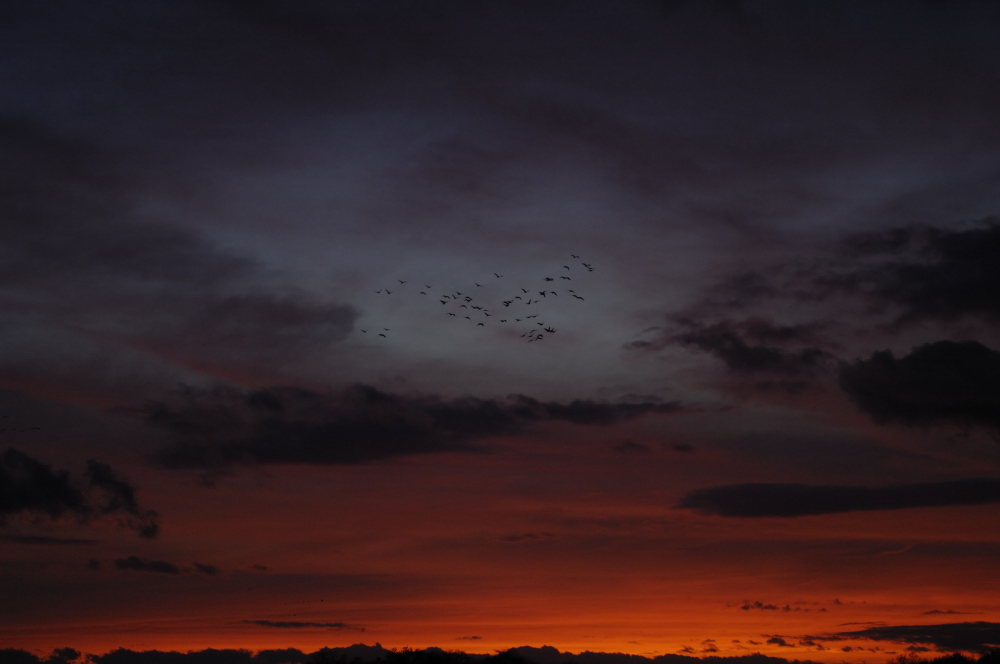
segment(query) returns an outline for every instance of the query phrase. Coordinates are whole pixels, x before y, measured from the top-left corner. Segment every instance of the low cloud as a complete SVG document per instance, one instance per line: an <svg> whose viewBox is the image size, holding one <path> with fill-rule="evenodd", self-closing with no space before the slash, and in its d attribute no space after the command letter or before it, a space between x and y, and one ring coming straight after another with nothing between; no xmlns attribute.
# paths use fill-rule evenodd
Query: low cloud
<svg viewBox="0 0 1000 664"><path fill-rule="evenodd" d="M959 651L985 653L1000 646L1000 623L988 622L964 622L946 624L924 625L875 626L863 630L836 633L835 637L895 642L894 643L932 646L941 651Z"/></svg>
<svg viewBox="0 0 1000 664"><path fill-rule="evenodd" d="M64 516L72 516L82 523L104 516L118 516L120 525L136 530L142 537L155 538L159 531L159 516L155 511L143 509L136 500L134 487L114 474L109 465L92 460L88 461L84 483L74 482L67 471L56 471L49 466L11 447L0 458L0 526L4 525L10 516L21 514L44 515L54 521Z"/></svg>
<svg viewBox="0 0 1000 664"><path fill-rule="evenodd" d="M909 354L898 359L888 350L874 353L869 359L843 365L840 372L840 384L845 393L876 422L924 426L934 424L981 425L1000 429L1000 353L974 341L939 341L918 347Z"/></svg>
<svg viewBox="0 0 1000 664"><path fill-rule="evenodd" d="M404 397L358 385L335 394L322 394L304 389L280 387L251 391L228 388L206 391L185 389L173 401L153 403L126 412L170 433L175 440L155 457L158 463L170 468L194 468L214 470L237 464L356 464L415 454L476 450L478 441L491 436L517 432L539 422L562 421L582 425L606 426L654 413L673 413L683 410L678 403L606 403L578 400L565 404L540 401L518 394L505 401L470 398L447 400L431 397Z"/></svg>
<svg viewBox="0 0 1000 664"><path fill-rule="evenodd" d="M842 486L814 486L799 484L741 484L720 486L692 491L684 496L677 507L707 514L729 517L792 517L843 512L1000 503L1000 480L982 478L946 482L903 485L873 488Z"/></svg>
<svg viewBox="0 0 1000 664"><path fill-rule="evenodd" d="M115 569L131 571L159 573L174 575L179 574L180 570L178 566L170 562L144 559L134 555L121 559L114 560Z"/></svg>
<svg viewBox="0 0 1000 664"><path fill-rule="evenodd" d="M352 626L342 622L322 622L288 621L254 620L241 620L242 623L274 628L291 629L322 628L336 630L364 632L365 628Z"/></svg>
<svg viewBox="0 0 1000 664"><path fill-rule="evenodd" d="M219 574L220 570L216 566L204 564L193 562L195 569L200 572L210 576L215 576Z"/></svg>

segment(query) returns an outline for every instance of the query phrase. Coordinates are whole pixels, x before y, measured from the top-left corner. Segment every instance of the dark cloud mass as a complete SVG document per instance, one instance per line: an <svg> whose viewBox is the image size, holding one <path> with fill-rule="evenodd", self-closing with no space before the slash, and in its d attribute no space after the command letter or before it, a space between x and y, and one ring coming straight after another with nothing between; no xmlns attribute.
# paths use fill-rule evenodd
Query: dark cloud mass
<svg viewBox="0 0 1000 664"><path fill-rule="evenodd" d="M1000 479L970 479L956 481L871 488L842 486L813 486L798 484L746 484L728 485L692 491L683 497L677 507L727 517L792 517L843 512L1000 503Z"/></svg>
<svg viewBox="0 0 1000 664"><path fill-rule="evenodd" d="M881 301L901 306L900 323L929 319L952 321L967 315L979 316L995 321L1000 319L1000 221L992 217L972 226L954 229L915 225L853 236L846 243L847 252L860 259L851 266L819 279L821 285L862 293Z"/></svg>
<svg viewBox="0 0 1000 664"><path fill-rule="evenodd" d="M92 460L88 461L86 476L88 481L85 489L78 488L66 471L55 471L49 466L17 450L7 449L0 459L0 526L7 516L24 513L44 515L54 520L66 515L71 516L82 522L105 515L119 516L122 524L137 531L141 537L155 538L159 531L159 516L155 511L142 509L135 499L135 488L115 475L109 465Z"/></svg>
<svg viewBox="0 0 1000 664"><path fill-rule="evenodd" d="M947 423L963 425L981 425L994 428L1000 427L1000 353L974 341L940 341L917 347L910 354L897 359L889 350L874 353L869 359L843 365L840 372L840 386L857 404L877 422L886 423L895 422L912 425Z"/></svg>
<svg viewBox="0 0 1000 664"><path fill-rule="evenodd" d="M218 468L233 464L355 464L413 454L476 450L476 441L491 436L520 431L532 424L557 420L582 425L608 425L653 413L673 413L682 410L678 403L637 403L615 404L576 400L568 404L543 402L517 394L504 402L469 397L451 400L398 396L360 385L335 394L321 394L300 388L271 388L252 392L228 388L211 391L184 390L173 403L159 402L130 412L152 425L169 431L176 440L157 456L159 463L172 468Z"/></svg>
<svg viewBox="0 0 1000 664"><path fill-rule="evenodd" d="M116 569L131 571L160 573L172 575L177 575L180 571L178 566L167 561L149 560L133 555L123 559L115 559L114 564Z"/></svg>
<svg viewBox="0 0 1000 664"><path fill-rule="evenodd" d="M878 626L856 631L838 633L837 636L909 644L917 644L930 645L942 651L959 651L985 653L1000 647L1000 623L984 622L964 622L947 624Z"/></svg>

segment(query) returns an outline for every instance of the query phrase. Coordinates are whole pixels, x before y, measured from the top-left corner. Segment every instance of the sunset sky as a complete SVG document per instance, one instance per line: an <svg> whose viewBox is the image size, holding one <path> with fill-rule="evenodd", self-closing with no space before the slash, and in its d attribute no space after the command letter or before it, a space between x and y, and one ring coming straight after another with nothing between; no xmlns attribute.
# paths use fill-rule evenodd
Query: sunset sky
<svg viewBox="0 0 1000 664"><path fill-rule="evenodd" d="M61 646L88 652L374 645L488 652L524 645L607 652L736 656L754 652L821 662L882 662L899 653L981 652L1000 639L1000 2L979 1L378 1L180 0L16 2L0 5L0 646L44 655Z"/></svg>

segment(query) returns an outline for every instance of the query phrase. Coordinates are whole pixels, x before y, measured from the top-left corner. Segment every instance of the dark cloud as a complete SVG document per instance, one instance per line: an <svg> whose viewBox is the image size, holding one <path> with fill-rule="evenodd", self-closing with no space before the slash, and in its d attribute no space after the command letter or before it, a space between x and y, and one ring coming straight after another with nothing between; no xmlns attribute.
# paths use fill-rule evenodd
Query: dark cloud
<svg viewBox="0 0 1000 664"><path fill-rule="evenodd" d="M848 239L846 249L851 255L860 258L854 265L820 278L820 285L864 294L879 301L901 307L900 323L932 319L952 321L968 315L994 320L1000 319L1000 222L992 217L972 226L954 229L916 225L853 236Z"/></svg>
<svg viewBox="0 0 1000 664"><path fill-rule="evenodd" d="M212 565L202 564L195 562L191 564L200 572L210 576L214 576L219 575L220 571L217 567Z"/></svg>
<svg viewBox="0 0 1000 664"><path fill-rule="evenodd" d="M109 465L92 460L88 460L86 473L89 481L89 485L98 489L103 493L104 501L96 507L103 514L111 514L124 513L129 515L128 526L138 531L142 537L155 538L159 531L159 516L155 511L142 509L138 504L135 497L135 489L126 482L115 475Z"/></svg>
<svg viewBox="0 0 1000 664"><path fill-rule="evenodd" d="M82 522L105 515L119 516L121 525L136 530L141 537L154 538L159 530L159 516L155 511L141 509L135 498L135 489L125 481L117 477L108 465L91 460L87 464L85 489L79 488L66 471L55 471L49 466L14 449L8 449L0 458L0 526L8 516L25 513L48 516L52 521L64 516L71 516Z"/></svg>
<svg viewBox="0 0 1000 664"><path fill-rule="evenodd" d="M647 445L630 441L626 441L611 448L617 453L622 454L647 454L652 451Z"/></svg>
<svg viewBox="0 0 1000 664"><path fill-rule="evenodd" d="M781 647L795 647L795 643L789 643L782 637L775 636L768 639L766 643L780 646Z"/></svg>
<svg viewBox="0 0 1000 664"><path fill-rule="evenodd" d="M669 446L674 450L681 453L693 453L695 448L692 445L684 443L676 443Z"/></svg>
<svg viewBox="0 0 1000 664"><path fill-rule="evenodd" d="M1000 623L982 622L965 622L959 623L923 625L878 626L856 631L836 633L836 637L886 641L904 644L919 644L932 646L941 651L959 651L983 653L988 652L1000 646Z"/></svg>
<svg viewBox="0 0 1000 664"><path fill-rule="evenodd" d="M814 486L798 484L746 484L728 485L692 491L683 497L677 507L704 513L729 517L792 517L843 512L1000 503L1000 480L986 478L872 488L844 486Z"/></svg>
<svg viewBox="0 0 1000 664"><path fill-rule="evenodd" d="M659 350L671 345L684 345L707 352L721 359L729 370L738 374L770 374L795 377L809 376L832 367L833 356L820 348L812 346L790 350L784 346L818 342L819 324L779 325L765 319L751 318L740 321L726 320L711 324L701 324L687 318L678 318L676 322L684 331L663 331L654 340L631 342L626 348L638 350Z"/></svg>
<svg viewBox="0 0 1000 664"><path fill-rule="evenodd" d="M952 610L940 610L936 609L923 612L921 615L959 615L968 614L969 612L958 611Z"/></svg>
<svg viewBox="0 0 1000 664"><path fill-rule="evenodd" d="M940 341L917 347L910 354L897 359L889 350L874 353L869 359L843 365L840 372L840 385L859 407L880 423L895 422L912 425L927 425L943 423L1000 427L1000 353L974 341Z"/></svg>
<svg viewBox="0 0 1000 664"><path fill-rule="evenodd" d="M244 620L240 622L266 627L295 629L304 628L325 628L335 630L365 631L364 628L352 626L342 622L321 622L287 621L255 620Z"/></svg>
<svg viewBox="0 0 1000 664"><path fill-rule="evenodd" d="M211 391L184 390L173 402L154 403L129 413L171 433L176 440L157 455L158 462L170 468L219 468L234 464L354 464L414 454L476 449L475 442L486 437L522 430L532 424L550 421L563 421L581 425L610 425L651 413L670 413L682 410L678 403L635 403L615 404L576 400L568 404L543 402L516 394L505 402L467 397L448 401L431 397L401 397L364 386L356 386L335 394L322 394L298 388L272 388L252 392L228 388Z"/></svg>
<svg viewBox="0 0 1000 664"><path fill-rule="evenodd" d="M178 566L169 562L143 559L137 556L133 555L123 559L115 559L114 564L116 569L132 571L160 573L175 575L179 574L180 570Z"/></svg>
<svg viewBox="0 0 1000 664"><path fill-rule="evenodd" d="M56 545L87 545L99 543L99 540L76 538L65 538L46 536L6 535L0 535L0 541L25 544Z"/></svg>

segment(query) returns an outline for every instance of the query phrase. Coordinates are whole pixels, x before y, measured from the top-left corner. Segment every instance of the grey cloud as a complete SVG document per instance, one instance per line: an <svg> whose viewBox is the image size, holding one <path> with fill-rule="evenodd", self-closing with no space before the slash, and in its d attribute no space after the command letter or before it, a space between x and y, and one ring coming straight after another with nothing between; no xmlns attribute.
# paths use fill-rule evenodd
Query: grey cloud
<svg viewBox="0 0 1000 664"><path fill-rule="evenodd" d="M661 330L654 339L637 341L626 345L629 350L656 351L672 345L681 345L695 348L718 357L734 375L751 376L772 376L771 380L758 381L757 386L762 389L779 388L789 392L801 391L812 377L830 370L834 365L834 355L814 345L822 341L819 332L822 326L816 323L808 324L782 325L766 319L753 317L738 321L726 320L706 325L685 317L678 317L675 324L684 331Z"/></svg>
<svg viewBox="0 0 1000 664"><path fill-rule="evenodd" d="M842 486L814 486L798 484L745 484L727 485L692 491L684 496L677 507L720 516L748 518L763 517L792 517L843 512L986 504L1000 503L1000 480L984 478L933 483L903 485L873 488Z"/></svg>
<svg viewBox="0 0 1000 664"><path fill-rule="evenodd" d="M155 511L142 509L135 499L135 489L124 480L117 477L108 465L92 460L88 461L85 488L80 488L67 471L55 471L49 466L15 449L7 449L0 458L0 525L4 525L7 517L23 513L43 515L55 520L65 515L72 516L82 522L105 515L121 516L121 524L135 530L143 537L155 538L159 530L159 516ZM35 538L39 543L47 538Z"/></svg>
<svg viewBox="0 0 1000 664"><path fill-rule="evenodd" d="M413 454L477 450L477 441L490 436L519 431L533 424L549 421L563 421L581 425L605 426L655 413L675 413L683 410L678 403L638 403L614 404L579 400L564 404L540 401L519 395L500 401L468 397L450 400L428 397L403 397L358 385L337 393L323 394L304 389L285 387L249 391L226 387L211 391L185 389L174 401L153 403L141 408L122 411L169 432L175 441L156 456L158 463L173 468L219 469L232 464L355 464Z"/></svg>
<svg viewBox="0 0 1000 664"><path fill-rule="evenodd" d="M32 340L58 334L77 340L77 346L102 342L120 344L182 364L269 369L299 360L346 338L358 313L349 306L326 302L297 291L278 291L267 283L261 265L217 247L196 232L160 221L141 211L138 201L146 185L131 157L75 139L64 137L36 122L0 117L0 169L9 176L0 187L0 252L5 257L0 272L0 300L8 317L17 324L3 328L5 335L31 329ZM9 355L2 359L8 370L30 360ZM73 353L74 344L62 342L61 349Z"/></svg>

